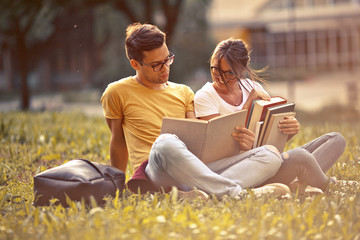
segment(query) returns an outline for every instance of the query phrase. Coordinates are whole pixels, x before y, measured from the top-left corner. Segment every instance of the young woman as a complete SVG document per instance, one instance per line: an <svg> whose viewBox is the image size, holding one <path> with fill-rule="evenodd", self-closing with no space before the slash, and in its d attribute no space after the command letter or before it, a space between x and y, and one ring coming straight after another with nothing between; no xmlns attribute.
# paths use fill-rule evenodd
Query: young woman
<svg viewBox="0 0 360 240"><path fill-rule="evenodd" d="M270 96L257 81L264 82L249 65L250 59L249 52L243 41L236 39L228 39L219 43L215 49L210 61L210 68L213 82L205 84L195 95L195 113L198 118L207 120L217 116L245 109L249 109L253 99L258 98L269 100ZM322 136L304 145L281 154L283 161L282 165L275 175L261 184L277 182L289 185L297 178L301 185L308 185L319 188L319 192L326 190L331 179L325 175L326 171L330 169L344 151L345 143L345 139L338 133L333 132ZM254 142L254 133L243 127L237 127L236 132L232 135L239 143L244 150L251 150ZM296 118L292 117L285 117L280 123L279 130L289 136L288 140L298 133L300 125ZM246 78L247 73L251 78Z"/></svg>

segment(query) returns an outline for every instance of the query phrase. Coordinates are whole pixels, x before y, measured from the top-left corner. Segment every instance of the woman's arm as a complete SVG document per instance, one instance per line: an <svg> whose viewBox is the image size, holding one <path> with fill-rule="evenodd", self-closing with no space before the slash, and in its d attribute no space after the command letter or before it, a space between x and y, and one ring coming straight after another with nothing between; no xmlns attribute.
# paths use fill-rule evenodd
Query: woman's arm
<svg viewBox="0 0 360 240"><path fill-rule="evenodd" d="M250 130L244 127L236 127L234 132L232 133L233 139L237 141L239 143L240 147L240 151L247 151L251 149L253 147L255 139L255 134Z"/></svg>
<svg viewBox="0 0 360 240"><path fill-rule="evenodd" d="M220 114L213 114L211 115L199 117L199 119L204 120L209 120L215 117L220 116Z"/></svg>
<svg viewBox="0 0 360 240"><path fill-rule="evenodd" d="M253 100L259 98L263 100L270 100L270 96L264 91L260 90L257 90L253 88L248 97L243 107L243 109L250 109L252 104Z"/></svg>

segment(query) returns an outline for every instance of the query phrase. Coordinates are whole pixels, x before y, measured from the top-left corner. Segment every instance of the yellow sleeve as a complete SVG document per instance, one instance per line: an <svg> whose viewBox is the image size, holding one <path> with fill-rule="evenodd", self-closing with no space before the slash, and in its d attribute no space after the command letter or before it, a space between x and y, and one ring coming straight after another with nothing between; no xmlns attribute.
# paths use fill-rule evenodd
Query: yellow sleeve
<svg viewBox="0 0 360 240"><path fill-rule="evenodd" d="M109 85L102 95L101 100L103 111L105 118L114 119L119 119L123 118L122 105L121 97L119 93L116 90L114 85Z"/></svg>
<svg viewBox="0 0 360 240"><path fill-rule="evenodd" d="M190 87L186 86L185 90L186 98L186 112L194 112L194 93Z"/></svg>

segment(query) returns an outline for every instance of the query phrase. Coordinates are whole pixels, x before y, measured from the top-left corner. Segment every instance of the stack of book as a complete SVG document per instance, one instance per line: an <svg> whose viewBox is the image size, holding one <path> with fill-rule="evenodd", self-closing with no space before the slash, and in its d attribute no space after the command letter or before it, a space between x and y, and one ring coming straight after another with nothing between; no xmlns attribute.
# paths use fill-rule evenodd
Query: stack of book
<svg viewBox="0 0 360 240"><path fill-rule="evenodd" d="M281 97L272 97L270 101L255 99L248 113L246 124L247 128L255 133L255 137L254 148L264 145L272 145L276 147L281 152L282 152L289 136L281 132L280 133L278 126L280 121L287 117L293 117L297 114L294 111L295 103L291 102L287 102L287 100Z"/></svg>

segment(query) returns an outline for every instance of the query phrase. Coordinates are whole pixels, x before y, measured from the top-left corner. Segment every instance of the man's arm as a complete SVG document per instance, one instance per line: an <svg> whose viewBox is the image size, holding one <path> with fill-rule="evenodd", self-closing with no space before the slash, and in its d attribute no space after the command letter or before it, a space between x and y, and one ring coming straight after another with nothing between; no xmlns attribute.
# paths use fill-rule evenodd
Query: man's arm
<svg viewBox="0 0 360 240"><path fill-rule="evenodd" d="M110 153L111 165L121 170L125 173L126 171L128 160L128 154L127 147L123 131L122 122L124 121L121 119L110 119L106 118L106 121L109 127L112 134L110 142Z"/></svg>
<svg viewBox="0 0 360 240"><path fill-rule="evenodd" d="M195 112L186 112L186 118L191 118L196 119L196 117Z"/></svg>

